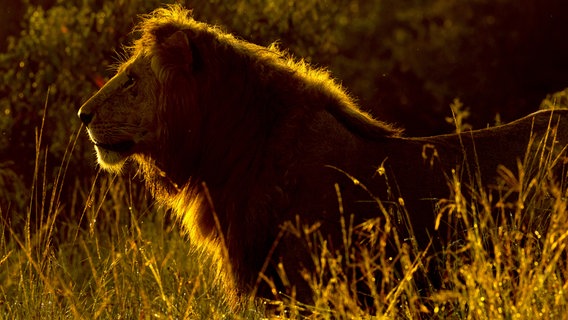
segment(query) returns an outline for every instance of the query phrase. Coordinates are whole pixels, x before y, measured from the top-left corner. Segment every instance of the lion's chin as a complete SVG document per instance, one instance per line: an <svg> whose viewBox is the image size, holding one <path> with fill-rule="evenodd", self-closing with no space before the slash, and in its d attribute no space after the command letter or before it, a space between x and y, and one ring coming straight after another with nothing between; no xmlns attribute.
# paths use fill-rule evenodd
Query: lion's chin
<svg viewBox="0 0 568 320"><path fill-rule="evenodd" d="M119 152L111 150L109 150L99 146L95 146L97 156L97 160L102 169L111 172L116 173L120 173L121 170L129 156L123 152Z"/></svg>

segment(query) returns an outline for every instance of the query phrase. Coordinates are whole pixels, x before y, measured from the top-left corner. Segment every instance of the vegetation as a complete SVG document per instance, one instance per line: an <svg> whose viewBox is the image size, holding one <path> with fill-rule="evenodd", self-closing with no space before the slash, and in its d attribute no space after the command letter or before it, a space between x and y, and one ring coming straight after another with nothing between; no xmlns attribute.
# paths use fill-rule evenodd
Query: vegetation
<svg viewBox="0 0 568 320"><path fill-rule="evenodd" d="M148 12L165 1L39 1L44 7L23 0L21 33L8 38L5 52L0 53L0 266L0 317L9 319L78 318L121 318L262 319L266 312L286 318L303 318L307 309L314 318L370 318L369 310L356 303L353 285L345 282L339 261L350 257L324 250L313 253L322 274L310 275L316 295L313 307L291 302L243 302L243 312L231 315L213 279L213 272L204 255L193 250L165 209L156 207L132 171L118 178L96 170L92 149L75 115L79 105L113 73L109 68L121 51L120 46L136 36L130 32L138 14ZM542 79L553 63L560 72L565 65L546 49L566 42L549 40L561 22L555 20L544 27L544 41L537 40L542 57L531 51L517 62L494 68L504 62L499 47L507 52L526 44L518 30L532 37L542 13L561 6L554 1L519 7L513 0L477 0L466 6L459 1L332 1L247 0L228 3L206 0L191 3L198 19L220 24L249 40L265 45L277 39L294 53L322 66L327 66L368 106L382 104L374 113L397 121L394 110L402 110L410 128L414 121L431 126L432 133L450 112L450 102L457 115L447 121L461 129L490 122L497 113L517 116L538 105L526 83L508 82L507 74L513 67L534 61L527 79L539 83L542 96L568 85L554 76ZM361 235L368 241L377 241L377 252L365 252L360 268L386 275L371 293L372 308L380 316L391 318L474 318L478 319L559 318L568 312L567 227L565 186L550 178L546 156L528 155L518 167L500 171L506 182L501 197L490 202L488 190L472 189L473 199L467 201L460 181L451 181L444 212L470 228L464 240L436 256L401 246L399 256L391 257L381 254L386 236L397 239L387 221L370 221ZM422 262L431 259L442 261L443 290L418 288L414 280L424 276ZM524 30L517 26L524 19L504 19L498 13L514 7L518 15L532 17ZM565 92L556 93L542 104L546 107L567 106ZM314 245L319 239L307 229L300 230ZM529 104L511 112L511 103L522 100ZM507 91L512 100L504 100L493 91ZM393 269L395 261L405 266L403 275ZM330 280L320 276L325 273L334 275ZM475 86L483 78L486 87ZM472 98L485 89L487 95ZM375 282L371 275L361 281Z"/></svg>

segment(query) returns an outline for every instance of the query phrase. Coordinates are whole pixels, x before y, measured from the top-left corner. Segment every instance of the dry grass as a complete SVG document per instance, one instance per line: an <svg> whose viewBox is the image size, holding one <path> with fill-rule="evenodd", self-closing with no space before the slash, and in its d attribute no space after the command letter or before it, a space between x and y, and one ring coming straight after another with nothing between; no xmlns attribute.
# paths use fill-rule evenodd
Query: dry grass
<svg viewBox="0 0 568 320"><path fill-rule="evenodd" d="M553 179L550 169L553 161L542 146L537 154L527 154L517 168L502 168L499 173L503 179L498 195L474 186L470 188L454 177L441 215L466 227L465 237L436 254L401 244L385 210L378 212L378 218L361 226L352 226L348 216L343 217L345 252L328 252L322 239L309 227L291 223L287 227L301 236L314 248L315 274L305 274L315 291L315 304L308 306L291 301L270 303L271 315L265 315L263 305L249 303L240 314L231 314L224 302L223 296L212 280L212 269L205 255L194 251L164 210L155 207L150 197L129 177L121 178L102 173L92 178L68 177L73 173L68 166L79 131L74 133L58 173L50 181L44 171L48 164L39 129L36 166L31 194L24 198L30 203L28 212L4 211L2 216L26 215L23 227L5 219L1 223L0 257L0 317L8 319L162 319L260 319L265 317L300 318L307 316L317 319L370 318L369 309L357 302L357 285L347 281L353 269L360 271L362 285L368 289L370 305L378 318L523 319L557 319L568 313L567 251L568 224L565 185ZM439 271L443 281L441 290L418 287L413 279L425 277L424 262L435 260L443 267ZM74 185L71 203L62 202L63 180ZM399 254L393 257L385 253L388 240L399 244ZM372 276L378 272L383 275L379 282ZM75 217L74 222L62 218Z"/></svg>

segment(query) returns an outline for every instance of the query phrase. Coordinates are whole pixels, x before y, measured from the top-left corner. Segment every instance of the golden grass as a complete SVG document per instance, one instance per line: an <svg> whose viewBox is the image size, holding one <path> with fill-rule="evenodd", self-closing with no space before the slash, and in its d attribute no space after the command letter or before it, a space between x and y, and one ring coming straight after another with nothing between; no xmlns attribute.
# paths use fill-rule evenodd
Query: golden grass
<svg viewBox="0 0 568 320"><path fill-rule="evenodd" d="M73 173L68 167L80 129L70 138L68 150L55 177L50 181L46 174L47 160L40 129L38 133L36 166L27 212L2 211L2 217L25 215L25 226L17 225L4 218L0 226L3 236L0 241L0 319L261 319L267 317L294 319L308 317L318 319L371 318L369 310L358 302L356 284L349 282L349 266L356 265L362 276L360 281L368 286L370 306L376 313L374 319L433 319L559 319L568 313L567 251L568 223L565 185L552 178L550 167L553 161L546 153L544 144L539 154L527 154L517 168L501 168L499 172L503 182L499 197L474 185L471 190L454 177L441 214L466 227L464 238L451 244L441 252L421 251L401 243L385 212L377 212L378 218L361 226L352 226L349 215L343 218L345 252L330 252L313 228L293 223L285 226L305 239L313 249L316 274L305 274L315 292L314 305L304 305L294 302L266 302L271 313L265 313L263 304L249 302L240 314L231 314L219 289L212 283L213 272L206 255L194 251L164 210L156 207L134 178L109 176L105 172L88 179L69 176ZM426 276L423 263L433 258L441 264L442 289L417 287L414 278ZM62 201L63 180L74 185L70 204ZM389 257L385 252L388 240L399 244L399 255ZM379 282L372 276L378 272L383 275ZM354 260L353 252L358 252L359 259ZM362 241L373 246L358 246Z"/></svg>

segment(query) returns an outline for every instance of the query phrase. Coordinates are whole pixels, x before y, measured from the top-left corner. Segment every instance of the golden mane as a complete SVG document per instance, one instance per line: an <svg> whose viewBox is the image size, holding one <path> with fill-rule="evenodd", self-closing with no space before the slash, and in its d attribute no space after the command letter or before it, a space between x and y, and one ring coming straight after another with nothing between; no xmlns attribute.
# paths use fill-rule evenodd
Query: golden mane
<svg viewBox="0 0 568 320"><path fill-rule="evenodd" d="M244 99L239 103L257 108L248 114L250 122L263 122L268 108L279 114L278 108L286 108L294 102L271 101L267 104L247 100L262 100L263 91L255 88L266 87L266 83L284 93L289 92L296 98L303 99L302 91L318 103L313 103L308 107L325 109L339 121L355 132L373 138L381 138L400 135L400 130L377 120L359 109L353 100L326 70L312 67L303 60L296 61L291 55L280 50L275 44L268 47L262 47L239 39L217 27L194 20L190 11L176 5L166 8L158 9L143 18L135 30L142 35L131 48L131 57L144 56L149 57L161 83L159 111L168 126L163 128L164 147L173 150L199 150L198 144L204 141L228 149L221 137L204 138L199 136L195 141L185 138L181 141L175 138L186 136L174 130L189 126L202 133L202 119L209 117L208 112L201 107L208 104L208 94L197 96L199 92L212 92L212 84L228 80L232 88L227 94L239 93ZM195 243L206 244L212 241L216 244L206 246L216 248L219 240L211 236L214 232L214 222L206 209L208 205L203 195L202 182L193 173L200 170L191 160L167 164L167 159L158 160L169 170L167 175L155 165L155 159L137 157L149 185L159 198L166 199L166 203L180 212L192 212L182 216L183 224L192 239L201 239ZM178 31L184 32L190 40L194 73L206 68L209 79L199 84L183 75L188 71L180 67L180 59L173 59L170 51L161 44ZM219 79L229 67L238 70L239 78ZM264 133L241 130L242 140L264 135ZM239 119L239 114L231 114L229 108L222 108L222 119ZM234 105L234 97L229 97L227 101L213 102L219 105ZM195 119L195 123L187 124L188 119ZM166 148L163 153L167 158L169 153ZM243 150L254 150L246 146Z"/></svg>
<svg viewBox="0 0 568 320"><path fill-rule="evenodd" d="M237 38L218 27L194 20L190 11L178 5L174 5L166 8L160 8L145 16L135 29L141 36L131 48L131 55L146 54L154 56L160 55L157 43L160 43L177 31L186 31L193 36L196 42L211 47L206 49L208 54L202 54L200 58L205 59L222 59L226 57L233 58L237 57L241 60L249 63L249 72L258 74L278 72L283 84L288 80L292 78L312 87L338 102L327 106L329 111L352 130L377 138L388 136L399 135L403 130L372 118L369 114L359 109L351 96L332 78L327 70L313 67L303 60L296 60L288 53L280 50L276 44L266 47L256 45ZM164 70L164 77L168 76L170 72L176 72L175 68L169 71L167 59L158 67Z"/></svg>

